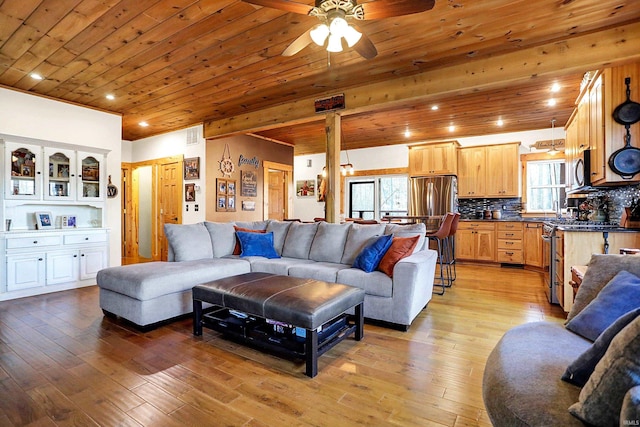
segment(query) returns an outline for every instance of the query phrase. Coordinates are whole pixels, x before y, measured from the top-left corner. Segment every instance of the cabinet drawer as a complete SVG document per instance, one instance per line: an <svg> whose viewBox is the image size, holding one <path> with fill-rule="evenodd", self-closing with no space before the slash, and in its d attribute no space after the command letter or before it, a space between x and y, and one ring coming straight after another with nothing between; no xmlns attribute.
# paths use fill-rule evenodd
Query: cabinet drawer
<svg viewBox="0 0 640 427"><path fill-rule="evenodd" d="M459 225L459 229L474 230L495 230L495 224L493 223L488 222L484 223L480 222L460 222Z"/></svg>
<svg viewBox="0 0 640 427"><path fill-rule="evenodd" d="M35 235L32 237L24 237L8 238L6 241L6 245L7 249L14 249L36 247L53 246L61 244L61 236L39 236Z"/></svg>
<svg viewBox="0 0 640 427"><path fill-rule="evenodd" d="M512 231L499 230L497 233L498 239L520 240L524 239L523 238L523 231L520 230L516 231L510 230Z"/></svg>
<svg viewBox="0 0 640 427"><path fill-rule="evenodd" d="M514 240L498 239L498 249L515 250L522 250L523 248L523 242L520 240Z"/></svg>
<svg viewBox="0 0 640 427"><path fill-rule="evenodd" d="M499 231L522 231L522 223L514 222L499 222L497 227Z"/></svg>
<svg viewBox="0 0 640 427"><path fill-rule="evenodd" d="M524 260L522 250L498 249L498 262L505 263L522 264Z"/></svg>
<svg viewBox="0 0 640 427"><path fill-rule="evenodd" d="M67 245L71 244L92 243L98 243L107 241L107 235L104 233L83 233L77 234L64 235L64 244Z"/></svg>

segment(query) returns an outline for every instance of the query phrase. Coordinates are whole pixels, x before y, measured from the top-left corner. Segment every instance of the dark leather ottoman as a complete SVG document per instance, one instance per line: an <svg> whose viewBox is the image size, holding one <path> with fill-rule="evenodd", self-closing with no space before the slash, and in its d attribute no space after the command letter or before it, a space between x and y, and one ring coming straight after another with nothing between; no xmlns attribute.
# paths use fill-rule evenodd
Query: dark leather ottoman
<svg viewBox="0 0 640 427"><path fill-rule="evenodd" d="M306 375L313 378L317 373L317 361L319 356L352 333L358 342L363 336L363 312L364 290L351 286L308 279L262 273L248 273L221 279L195 286L192 291L193 305L194 335L198 336L202 334L203 320L202 302L238 311L265 319L272 319L306 329L304 352L306 364ZM318 328L343 314L355 306L355 322L345 334L341 334L340 339L334 339L319 345L318 338Z"/></svg>

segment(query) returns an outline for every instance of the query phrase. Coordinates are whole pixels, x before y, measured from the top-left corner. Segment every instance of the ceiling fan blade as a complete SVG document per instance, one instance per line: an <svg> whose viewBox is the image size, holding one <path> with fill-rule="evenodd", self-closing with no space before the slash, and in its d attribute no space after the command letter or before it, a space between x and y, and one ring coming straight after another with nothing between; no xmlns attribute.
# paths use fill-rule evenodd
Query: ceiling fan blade
<svg viewBox="0 0 640 427"><path fill-rule="evenodd" d="M367 59L371 59L377 56L378 53L376 48L372 41L368 38L364 32L358 27L352 23L351 24L356 30L362 34L360 39L352 48L363 57Z"/></svg>
<svg viewBox="0 0 640 427"><path fill-rule="evenodd" d="M364 8L364 20L371 20L411 14L423 12L432 9L435 4L435 0L380 0L374 1L359 3Z"/></svg>
<svg viewBox="0 0 640 427"><path fill-rule="evenodd" d="M261 6L282 10L289 12L307 15L312 8L312 6L305 4L292 1L288 0L242 0L245 2L256 5Z"/></svg>
<svg viewBox="0 0 640 427"><path fill-rule="evenodd" d="M282 52L282 56L290 56L294 55L307 46L313 42L311 38L310 33L313 27L312 27L297 38Z"/></svg>

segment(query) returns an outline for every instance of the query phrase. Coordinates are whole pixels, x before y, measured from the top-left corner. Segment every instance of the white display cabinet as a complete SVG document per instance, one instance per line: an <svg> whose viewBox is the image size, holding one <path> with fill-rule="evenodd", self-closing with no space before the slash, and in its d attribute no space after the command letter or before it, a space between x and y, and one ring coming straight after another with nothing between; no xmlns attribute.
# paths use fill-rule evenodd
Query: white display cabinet
<svg viewBox="0 0 640 427"><path fill-rule="evenodd" d="M4 300L74 288L82 286L94 285L97 272L108 266L109 243L105 204L106 187L106 162L107 150L0 134L0 164L4 165L0 176L3 192L0 207L0 300ZM44 229L38 229L35 212L47 212L50 216L52 225Z"/></svg>

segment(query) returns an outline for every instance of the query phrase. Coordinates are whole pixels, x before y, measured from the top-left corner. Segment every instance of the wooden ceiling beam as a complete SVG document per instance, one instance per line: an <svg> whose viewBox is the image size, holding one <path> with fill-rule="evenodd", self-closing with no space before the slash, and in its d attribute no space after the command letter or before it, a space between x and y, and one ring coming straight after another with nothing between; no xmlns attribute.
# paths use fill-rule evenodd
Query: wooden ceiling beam
<svg viewBox="0 0 640 427"><path fill-rule="evenodd" d="M413 100L427 99L436 95L452 95L469 93L473 91L496 88L529 81L539 76L564 75L632 61L640 59L640 23L636 22L613 28L514 52L429 71L416 75L344 90L336 89L314 97L284 103L280 105L222 119L204 121L204 138L216 138L249 132L253 133L286 125L292 125L318 120L318 116L314 110L314 100L325 95L329 96L341 92L345 93L347 109L340 112L342 116L376 110Z"/></svg>

